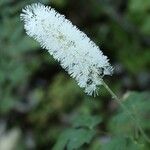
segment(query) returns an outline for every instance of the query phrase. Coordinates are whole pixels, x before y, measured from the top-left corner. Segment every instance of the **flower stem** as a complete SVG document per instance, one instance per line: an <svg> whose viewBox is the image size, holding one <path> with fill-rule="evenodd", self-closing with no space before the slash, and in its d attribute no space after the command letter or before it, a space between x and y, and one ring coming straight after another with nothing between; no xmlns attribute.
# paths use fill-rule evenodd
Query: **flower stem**
<svg viewBox="0 0 150 150"><path fill-rule="evenodd" d="M130 117L133 121L135 124L136 122L136 125L139 130L143 136L146 141L150 143L150 140L148 136L146 135L144 131L140 125L138 121L128 109L122 102L120 99L119 97L118 99L118 97L109 87L102 79L102 83L103 85L111 95L114 100L119 104L120 104L120 105L124 110Z"/></svg>

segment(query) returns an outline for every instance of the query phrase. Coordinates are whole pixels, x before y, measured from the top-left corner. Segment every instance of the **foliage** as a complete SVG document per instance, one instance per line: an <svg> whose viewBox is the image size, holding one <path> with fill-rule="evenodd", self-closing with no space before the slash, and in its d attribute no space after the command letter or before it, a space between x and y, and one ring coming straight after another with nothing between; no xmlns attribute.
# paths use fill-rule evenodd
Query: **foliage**
<svg viewBox="0 0 150 150"><path fill-rule="evenodd" d="M69 129L68 129L61 134L56 144L53 149L56 150L63 150L66 146L68 150L78 149L85 143L89 144L93 137L96 133L95 129L94 131L94 126L95 126L100 123L101 119L101 118L97 116L92 116L87 114L85 115L79 115L74 118L73 123L73 127L75 128Z"/></svg>
<svg viewBox="0 0 150 150"><path fill-rule="evenodd" d="M150 111L150 106L149 108L150 102L150 93L145 92L141 93L134 92L130 92L126 94L124 99L124 103L128 109L133 115L137 120L137 121L140 125L140 126L146 130L148 130L149 126L150 126L150 122L147 117ZM129 115L124 111L122 111L113 117L110 121L110 127L111 133L114 132L120 133L126 135L124 134L130 135L131 133L133 137L135 125L134 123L133 125L133 121Z"/></svg>
<svg viewBox="0 0 150 150"><path fill-rule="evenodd" d="M99 96L95 97L90 97L85 95L82 89L79 88L76 82L67 75L67 74L51 56L45 51L41 50L40 46L32 39L26 36L23 25L20 21L19 15L23 7L37 1L33 0L28 1L10 0L1 0L0 3L0 103L0 141L7 138L7 142L13 130L19 135L19 139L16 143L19 150L35 150L48 150L53 148L55 150L67 149L90 150L149 150L149 144L137 129L136 124L122 108L112 99L107 91L102 86L99 91ZM102 50L109 58L115 69L113 77L105 77L106 81L115 92L120 96L123 103L126 107L134 116L145 132L150 138L150 123L149 119L150 107L150 76L149 72L150 62L150 17L149 12L150 0L114 0L82 0L78 1L74 0L41 0L40 2L50 5L60 12L64 14L93 40L100 46ZM16 137L10 138L18 140Z"/></svg>

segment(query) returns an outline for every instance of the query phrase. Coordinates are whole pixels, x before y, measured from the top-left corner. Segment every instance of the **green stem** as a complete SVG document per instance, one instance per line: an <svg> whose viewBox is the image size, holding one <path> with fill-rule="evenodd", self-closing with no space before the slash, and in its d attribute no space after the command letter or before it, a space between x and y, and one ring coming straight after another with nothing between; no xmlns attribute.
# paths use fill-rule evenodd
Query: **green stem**
<svg viewBox="0 0 150 150"><path fill-rule="evenodd" d="M110 89L106 83L102 80L102 83L103 85L111 95L114 100L116 100L116 102L120 104L120 105L131 118L132 119L135 124L136 122L136 125L139 130L143 136L146 141L150 143L150 140L148 136L147 136L142 128L137 120L133 115L128 109L127 107L126 109L126 107L114 92Z"/></svg>

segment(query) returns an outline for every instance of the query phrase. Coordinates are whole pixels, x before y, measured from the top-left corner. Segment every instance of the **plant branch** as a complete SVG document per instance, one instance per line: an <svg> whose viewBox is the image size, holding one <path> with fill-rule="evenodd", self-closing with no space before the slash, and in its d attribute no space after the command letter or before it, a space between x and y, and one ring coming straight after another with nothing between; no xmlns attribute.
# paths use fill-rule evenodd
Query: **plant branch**
<svg viewBox="0 0 150 150"><path fill-rule="evenodd" d="M150 140L148 136L146 135L144 131L140 125L138 121L128 109L122 102L120 99L121 98L117 98L119 97L110 89L106 83L102 80L102 83L103 85L111 95L114 100L119 104L120 104L120 105L124 110L130 117L133 121L135 124L136 122L136 126L139 130L143 136L146 141L150 143Z"/></svg>

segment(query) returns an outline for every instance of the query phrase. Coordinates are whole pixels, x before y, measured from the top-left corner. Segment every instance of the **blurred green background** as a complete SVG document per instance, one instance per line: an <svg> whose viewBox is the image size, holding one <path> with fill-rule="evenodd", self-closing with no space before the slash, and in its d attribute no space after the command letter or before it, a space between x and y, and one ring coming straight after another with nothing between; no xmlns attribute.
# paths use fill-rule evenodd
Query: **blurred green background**
<svg viewBox="0 0 150 150"><path fill-rule="evenodd" d="M123 101L128 108L135 116L149 137L150 135L150 0L43 0L39 1L33 0L0 0L0 150L71 150L77 149L78 150L148 150L150 145L139 132L135 125L132 121L112 98L105 89L101 87L98 96L94 98L86 95L78 86L60 66L46 51L41 49L39 44L25 34L22 23L19 16L23 7L34 2L42 2L43 4L50 5L69 19L81 30L85 32L102 50L108 57L111 64L115 67L113 76L104 78L108 84Z"/></svg>

